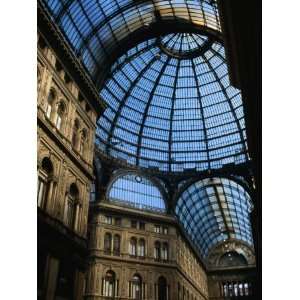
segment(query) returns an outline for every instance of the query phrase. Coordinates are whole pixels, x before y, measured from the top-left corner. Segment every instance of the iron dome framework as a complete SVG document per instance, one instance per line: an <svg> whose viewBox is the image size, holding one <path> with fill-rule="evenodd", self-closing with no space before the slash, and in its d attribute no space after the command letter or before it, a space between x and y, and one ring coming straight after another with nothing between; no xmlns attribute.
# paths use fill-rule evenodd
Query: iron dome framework
<svg viewBox="0 0 300 300"><path fill-rule="evenodd" d="M249 193L240 185L233 181L226 178L207 178L192 184L184 190L178 199L175 209L175 214L204 259L209 254L209 250L221 242L225 242L229 240L237 240L244 241L251 249L253 246L252 233L249 215L252 208L252 204Z"/></svg>
<svg viewBox="0 0 300 300"><path fill-rule="evenodd" d="M130 164L145 168L153 167L166 172L182 172L189 168L199 171L210 169L217 169L228 163L238 164L247 162L247 149L244 116L240 91L230 85L227 67L225 59L224 48L221 43L199 34L178 33L148 40L139 44L118 59L111 69L111 75L100 93L108 107L97 123L97 146L111 156L123 159Z"/></svg>
<svg viewBox="0 0 300 300"><path fill-rule="evenodd" d="M130 40L134 33L138 33L151 34L152 26L156 24L166 24L170 23L174 25L179 23L190 28L201 27L214 31L220 32L220 25L217 7L215 0L193 0L189 1L181 0L170 1L150 0L104 0L100 1L96 0L42 0L49 11L54 21L59 27L71 46L75 53L87 70L94 82L99 82L99 77L109 70L109 66L118 55L120 48L124 48L124 42ZM161 31L165 26L160 26Z"/></svg>
<svg viewBox="0 0 300 300"><path fill-rule="evenodd" d="M247 142L241 93L230 84L216 0L181 0L169 1L149 0L38 0L46 8L53 21L57 24L78 60L85 68L107 105L107 109L98 121L96 144L101 151L112 157L122 159L138 169L157 168L163 176L171 176L176 172L183 173L187 170L202 171L220 169L226 164L240 165L248 161ZM225 240L234 239L243 241L252 247L252 238L249 214L251 203L249 194L240 186L233 181L223 178L203 179L189 186L180 196L174 211L201 256L205 258L216 244ZM124 194L133 195L131 204L138 205L140 209L149 204L143 195L148 190L152 208L164 209L163 198L155 184L142 176L137 180L137 175L129 174L112 182L108 198L125 202Z"/></svg>

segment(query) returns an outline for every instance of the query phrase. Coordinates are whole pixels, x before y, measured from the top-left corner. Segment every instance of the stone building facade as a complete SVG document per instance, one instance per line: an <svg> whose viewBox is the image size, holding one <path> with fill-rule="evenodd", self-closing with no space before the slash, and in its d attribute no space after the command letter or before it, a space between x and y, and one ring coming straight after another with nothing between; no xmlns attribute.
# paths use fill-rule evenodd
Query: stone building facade
<svg viewBox="0 0 300 300"><path fill-rule="evenodd" d="M82 299L84 281L85 261L87 254L87 229L90 189L93 178L93 153L95 129L97 114L96 110L83 95L81 90L71 77L56 54L42 34L38 32L37 63L37 158L38 188L37 192L38 210L38 295L39 299Z"/></svg>
<svg viewBox="0 0 300 300"><path fill-rule="evenodd" d="M90 251L89 264L89 271L87 275L86 299L107 299L107 297L114 297L118 299L151 299L155 300L180 299L208 299L207 277L202 263L193 251L178 227L173 217L166 215L147 212L117 206L110 203L100 202L91 207L93 212L89 226L89 247ZM106 287L111 285L111 290ZM107 284L108 280L112 285ZM137 294L141 293L140 298Z"/></svg>

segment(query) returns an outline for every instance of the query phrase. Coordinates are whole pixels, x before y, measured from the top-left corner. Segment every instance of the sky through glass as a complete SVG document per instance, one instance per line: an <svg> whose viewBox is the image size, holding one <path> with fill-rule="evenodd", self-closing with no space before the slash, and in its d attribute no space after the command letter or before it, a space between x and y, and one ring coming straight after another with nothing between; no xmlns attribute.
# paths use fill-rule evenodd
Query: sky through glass
<svg viewBox="0 0 300 300"><path fill-rule="evenodd" d="M120 57L111 69L111 74L100 94L108 107L98 122L96 143L100 149L110 156L124 160L130 164L147 168L156 168L162 171L173 172L182 172L189 169L202 170L217 169L229 163L238 164L247 162L247 148L244 115L241 94L239 90L230 85L224 48L221 43L209 39L205 36L197 34L178 33L148 40L139 44ZM187 46L189 39L195 42ZM192 59L185 57L191 55Z"/></svg>
<svg viewBox="0 0 300 300"><path fill-rule="evenodd" d="M243 241L253 247L252 232L249 215L252 208L252 203L249 195L243 187L231 180L223 178L209 178L197 182L191 185L182 193L177 202L175 210L178 219L201 254L206 257L211 249L217 244L231 239L235 239Z"/></svg>

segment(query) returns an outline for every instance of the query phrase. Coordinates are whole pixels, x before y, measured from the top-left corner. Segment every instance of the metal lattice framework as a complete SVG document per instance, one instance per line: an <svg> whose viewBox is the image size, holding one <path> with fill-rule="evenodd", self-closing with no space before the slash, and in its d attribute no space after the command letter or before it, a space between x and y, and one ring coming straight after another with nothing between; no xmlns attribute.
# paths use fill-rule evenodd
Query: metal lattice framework
<svg viewBox="0 0 300 300"><path fill-rule="evenodd" d="M148 40L139 44L118 59L111 69L111 75L101 91L101 96L106 103L108 107L98 122L96 145L110 156L123 159L132 165L147 168L152 167L167 172L181 172L191 168L200 171L210 169L218 169L227 163L239 164L247 161L247 148L244 115L240 91L230 85L223 44L198 34L178 33ZM163 41L165 50L161 50ZM185 58L192 54L193 58ZM183 54L184 58L177 56ZM194 57L196 50L198 54Z"/></svg>
<svg viewBox="0 0 300 300"><path fill-rule="evenodd" d="M175 212L179 221L203 257L207 257L211 249L219 243L231 240L237 240L244 241L249 247L253 247L252 233L249 215L251 211L252 207L250 196L242 186L231 180L224 178L208 178L197 182L189 186L179 197L175 208Z"/></svg>
<svg viewBox="0 0 300 300"><path fill-rule="evenodd" d="M77 55L81 60L95 82L106 67L111 63L112 54L118 48L122 48L123 42L127 37L143 28L147 28L153 24L157 23L173 21L192 24L193 26L204 27L220 32L220 23L216 4L214 0L193 0L189 1L181 0L170 1L146 0L50 0L42 0L48 9L54 20L61 30Z"/></svg>
<svg viewBox="0 0 300 300"><path fill-rule="evenodd" d="M226 164L240 165L248 161L247 143L242 99L240 91L230 84L216 0L176 0L172 1L146 0L38 0L44 6L54 22L59 28L77 58L83 65L107 105L107 109L97 122L96 141L99 150L111 157L123 160L132 166L140 168L150 168L171 174L188 170L203 171L222 168ZM243 187L232 180L223 178L210 178L194 182L185 189L178 198L174 211L179 221L202 257L206 258L210 251L219 243L229 240L240 240L252 247L252 235L249 217L249 213L252 206L249 194ZM163 213L169 212L170 207L166 208L166 197L155 181L137 172L114 177L108 189L106 199L118 204Z"/></svg>

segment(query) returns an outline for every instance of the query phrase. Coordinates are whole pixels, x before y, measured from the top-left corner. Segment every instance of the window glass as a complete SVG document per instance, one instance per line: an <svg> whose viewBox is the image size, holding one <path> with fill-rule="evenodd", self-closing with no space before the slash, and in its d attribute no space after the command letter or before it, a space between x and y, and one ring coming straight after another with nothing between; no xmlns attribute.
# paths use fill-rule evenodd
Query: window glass
<svg viewBox="0 0 300 300"><path fill-rule="evenodd" d="M245 189L234 181L223 178L208 178L199 181L189 186L180 196L177 202L175 210L178 219L185 229L202 256L206 257L209 253L209 250L220 241L226 241L229 237L246 242L251 248L253 245L249 209L252 206L250 197ZM248 263L239 255L237 259L235 254L231 254L220 260L220 264L225 263L228 267L231 260L233 264L244 265Z"/></svg>
<svg viewBox="0 0 300 300"><path fill-rule="evenodd" d="M55 122L55 125L58 130L60 130L62 126L63 118L65 111L65 107L63 103L61 103L63 102L59 103L57 110Z"/></svg>
<svg viewBox="0 0 300 300"><path fill-rule="evenodd" d="M135 238L131 238L129 244L129 254L133 256L136 256L137 254L137 240Z"/></svg>
<svg viewBox="0 0 300 300"><path fill-rule="evenodd" d="M130 283L129 297L132 299L143 299L142 282L142 281L140 277L141 276L135 275L132 279Z"/></svg>
<svg viewBox="0 0 300 300"><path fill-rule="evenodd" d="M113 253L114 255L118 255L119 257L120 253L120 247L121 239L119 235L117 234L114 235L113 246Z"/></svg>
<svg viewBox="0 0 300 300"><path fill-rule="evenodd" d="M108 297L114 297L119 294L118 293L117 289L118 287L116 283L115 273L111 271L108 271L102 281L102 295Z"/></svg>
<svg viewBox="0 0 300 300"><path fill-rule="evenodd" d="M120 205L132 207L137 209L155 211L161 213L165 213L165 205L164 200L160 191L151 181L143 177L139 177L137 180L137 174L128 174L121 177L114 181L108 193L109 200Z"/></svg>
<svg viewBox="0 0 300 300"><path fill-rule="evenodd" d="M55 97L55 92L52 90L50 90L47 101L46 112L46 116L50 119L51 117L51 113L52 115L53 108Z"/></svg>
<svg viewBox="0 0 300 300"><path fill-rule="evenodd" d="M157 233L161 233L161 226L159 225L154 225L154 232Z"/></svg>
<svg viewBox="0 0 300 300"><path fill-rule="evenodd" d="M135 220L131 220L131 228L137 228L137 221Z"/></svg>
<svg viewBox="0 0 300 300"><path fill-rule="evenodd" d="M143 257L145 256L145 241L144 239L140 239L139 241L138 248L138 256Z"/></svg>
<svg viewBox="0 0 300 300"><path fill-rule="evenodd" d="M161 258L161 246L159 242L155 242L154 249L154 257L157 261L158 260Z"/></svg>
<svg viewBox="0 0 300 300"><path fill-rule="evenodd" d="M106 224L110 224L111 226L112 222L112 216L106 215L104 218Z"/></svg>
<svg viewBox="0 0 300 300"><path fill-rule="evenodd" d="M95 202L96 200L96 186L94 182L91 184L90 198L90 202Z"/></svg>
<svg viewBox="0 0 300 300"><path fill-rule="evenodd" d="M38 181L38 190L37 194L38 198L38 206L41 207L43 202L44 197L45 199L45 194L46 190L45 187L45 183L39 176Z"/></svg>
<svg viewBox="0 0 300 300"><path fill-rule="evenodd" d="M208 36L190 33L172 33L164 36L146 41L147 46L145 51L140 51L139 45L129 50L126 54L126 64L123 56L118 59L111 69L111 73L100 93L109 108L98 120L96 139L99 146L107 155L124 160L128 163L142 167L169 172L182 172L190 170L197 170L218 169L228 164L239 164L247 162L247 142L244 133L245 127L242 100L240 91L229 85L229 75L226 61L222 54L224 50L223 45L216 41L211 41ZM207 48L211 50L202 51Z"/></svg>
<svg viewBox="0 0 300 300"><path fill-rule="evenodd" d="M75 1L70 5L66 5L65 0L43 0L52 18L56 19L63 34L71 47L76 54L82 58L82 62L93 80L95 81L100 68L105 70L111 59L109 54L114 52L121 39L126 39L130 33L135 31L151 23L156 22L155 11L159 9L161 21L181 20L186 23L195 24L202 24L213 30L221 31L218 10L215 1L157 1L154 6L153 3L145 2L111 0L97 1L86 1L82 3ZM198 46L199 40L197 36L189 35L180 43L174 34L173 38L168 38L164 40L164 44L170 49L181 54L185 54L190 47L192 51ZM139 47L140 52L147 47L147 42L142 42Z"/></svg>
<svg viewBox="0 0 300 300"><path fill-rule="evenodd" d="M104 238L104 253L106 254L110 254L112 249L112 237L110 233L105 233Z"/></svg>
<svg viewBox="0 0 300 300"><path fill-rule="evenodd" d="M168 245L167 243L163 243L162 247L161 256L162 260L166 260L164 261L168 260Z"/></svg>
<svg viewBox="0 0 300 300"><path fill-rule="evenodd" d="M115 225L117 226L121 226L121 218L119 217L115 217Z"/></svg>

